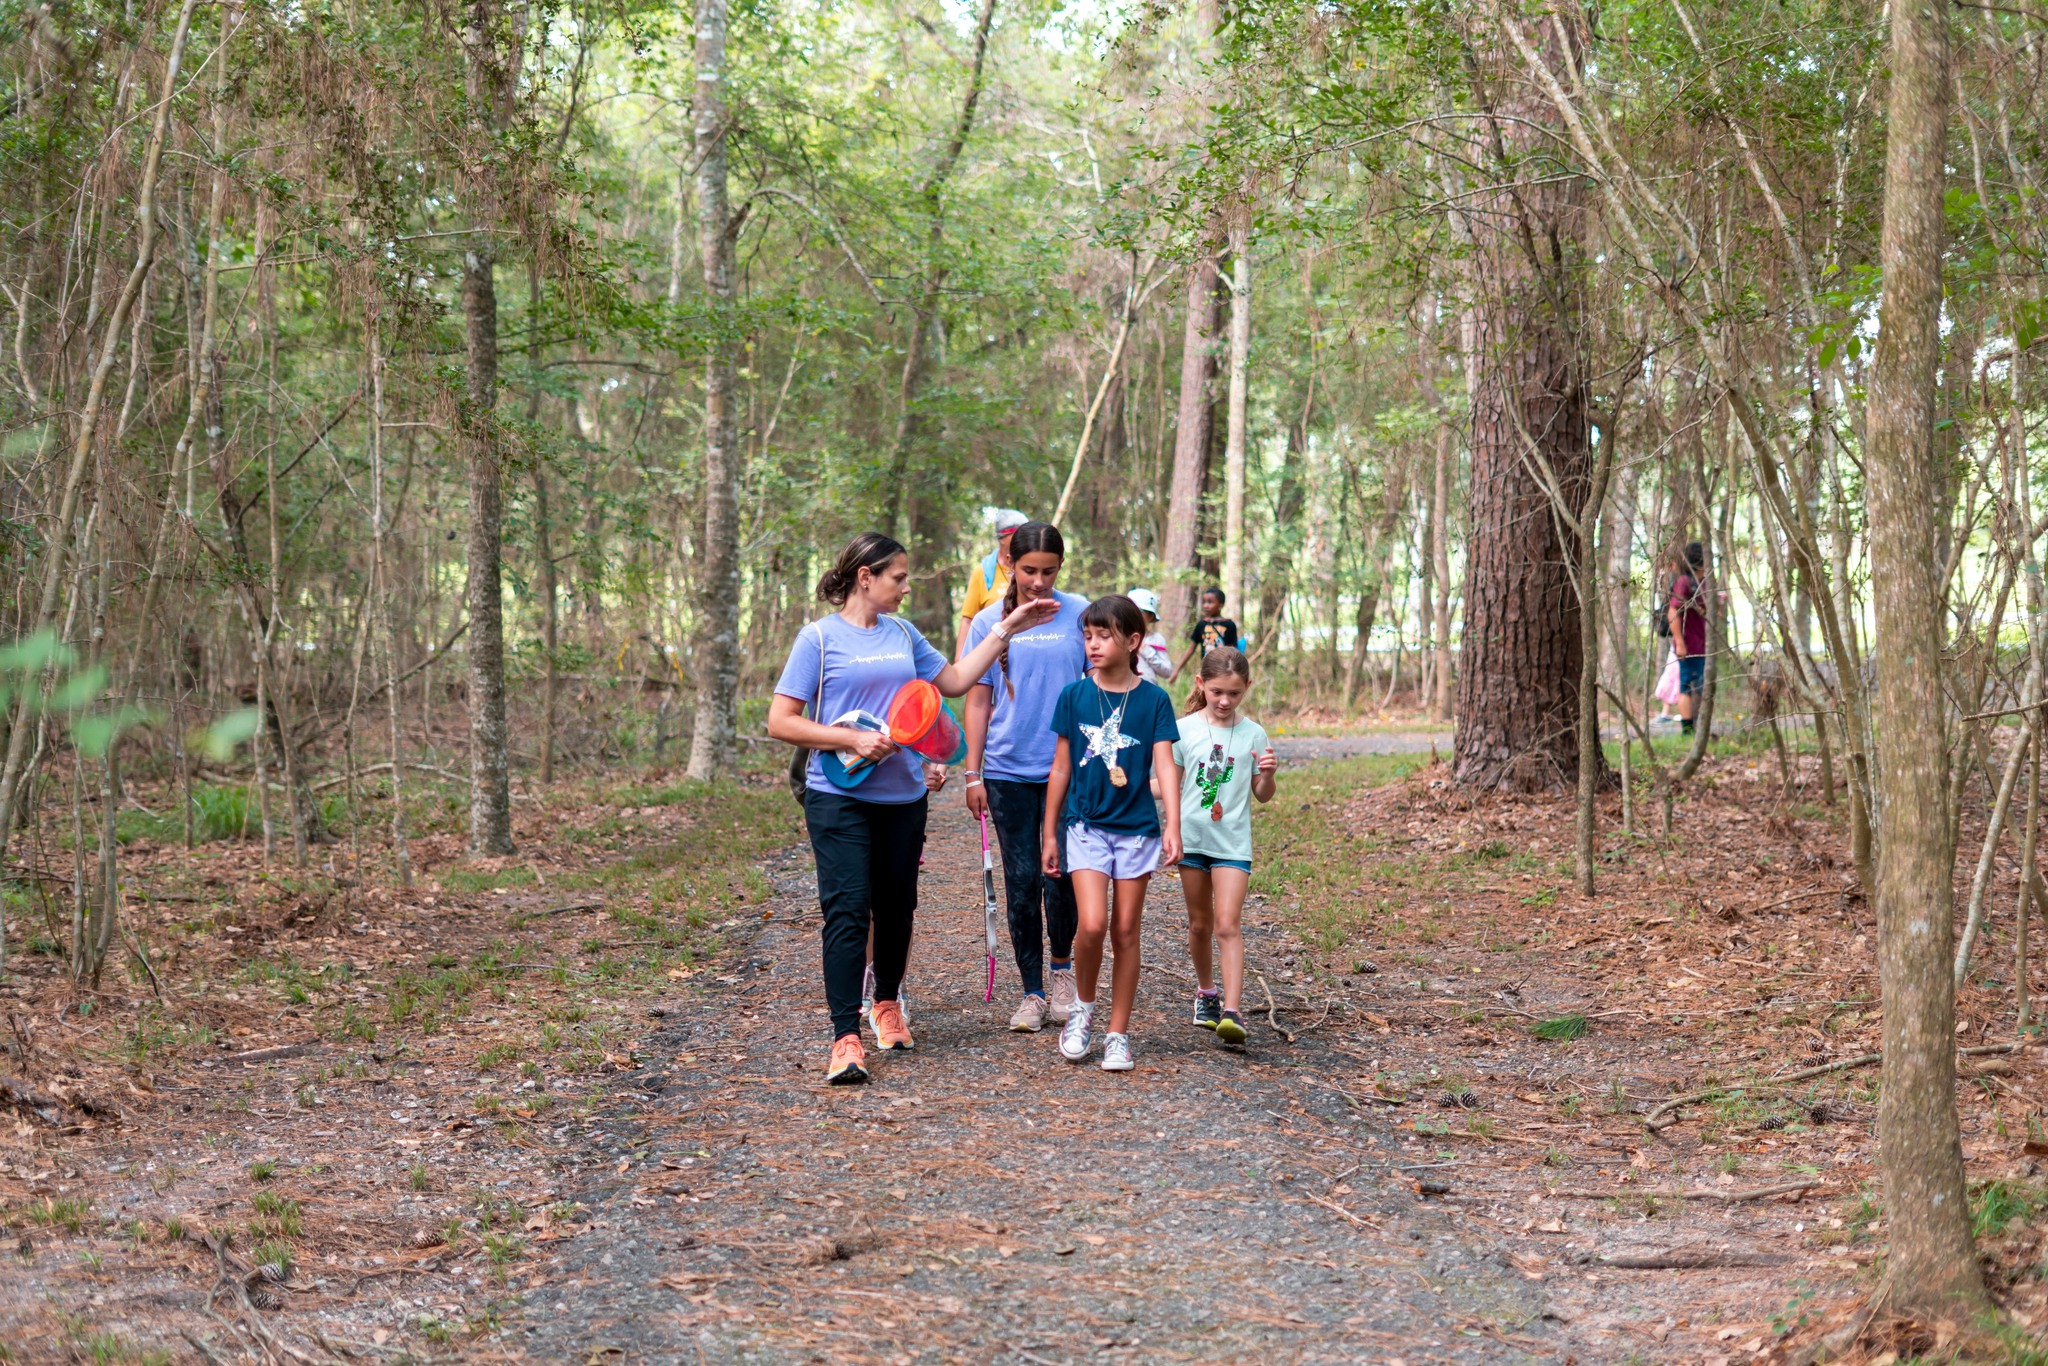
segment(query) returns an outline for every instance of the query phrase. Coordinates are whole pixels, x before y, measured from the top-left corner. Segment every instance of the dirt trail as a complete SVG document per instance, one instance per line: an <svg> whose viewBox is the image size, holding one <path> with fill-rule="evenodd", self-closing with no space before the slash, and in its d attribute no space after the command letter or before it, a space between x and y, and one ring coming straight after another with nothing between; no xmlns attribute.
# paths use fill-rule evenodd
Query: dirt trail
<svg viewBox="0 0 2048 1366"><path fill-rule="evenodd" d="M1315 1081L1352 1068L1327 1030L1285 1044L1261 1015L1242 1054L1188 1024L1183 909L1175 879L1155 878L1145 921L1148 968L1132 1033L1139 1069L1120 1076L1063 1061L1052 1030L1032 1037L1003 1031L1015 994L1014 967L999 959L998 1000L985 1005L977 843L952 791L935 804L909 992L917 1052L880 1059L873 1085L829 1090L818 1083L826 1040L809 858L793 851L776 870L777 901L726 975L690 984L666 1002L638 1049L645 1068L621 1081L615 1107L592 1118L585 1176L563 1183L590 1211L589 1232L543 1260L512 1338L540 1359L752 1360L1070 1362L1095 1359L1182 1360L1553 1362L1597 1359L1546 1311L1545 1291L1475 1224L1416 1194L1412 1164L1434 1157ZM1253 958L1281 936L1277 927L1247 926Z"/></svg>

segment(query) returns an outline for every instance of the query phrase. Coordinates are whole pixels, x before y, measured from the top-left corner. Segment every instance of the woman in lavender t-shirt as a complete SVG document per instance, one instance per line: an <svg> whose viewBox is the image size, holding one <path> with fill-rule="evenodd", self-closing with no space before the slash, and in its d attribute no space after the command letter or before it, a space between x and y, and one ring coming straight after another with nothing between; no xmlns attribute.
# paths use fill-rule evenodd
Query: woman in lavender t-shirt
<svg viewBox="0 0 2048 1366"><path fill-rule="evenodd" d="M914 677L929 680L946 696L960 696L986 672L1009 637L1053 615L1058 604L1041 600L1022 603L961 660L950 664L910 623L894 615L906 592L910 563L904 547L886 535L870 531L852 540L818 584L819 597L840 610L802 628L770 702L767 730L772 738L818 751L851 752L876 767L859 786L843 790L827 779L821 754L812 754L804 811L817 868L823 924L824 975L834 1040L826 1078L833 1084L864 1082L868 1076L858 1023L870 928L874 939L875 1002L871 1017L880 1049L905 1051L914 1045L897 998L910 941L928 799L918 756L898 749L884 732L830 723L857 711L885 717L896 692Z"/></svg>

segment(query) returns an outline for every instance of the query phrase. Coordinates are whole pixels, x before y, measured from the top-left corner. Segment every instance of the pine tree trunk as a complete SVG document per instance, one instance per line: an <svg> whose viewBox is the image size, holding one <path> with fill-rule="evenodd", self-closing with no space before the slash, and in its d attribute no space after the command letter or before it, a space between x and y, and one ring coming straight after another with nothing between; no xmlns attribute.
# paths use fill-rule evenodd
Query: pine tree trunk
<svg viewBox="0 0 2048 1366"><path fill-rule="evenodd" d="M1472 323L1466 363L1473 374L1464 633L1458 681L1454 776L1461 785L1525 792L1570 790L1577 782L1581 616L1568 567L1580 561L1576 538L1562 533L1551 500L1576 508L1584 503L1590 462L1587 394L1579 336L1583 181L1560 173L1541 130L1559 123L1555 109L1512 77L1500 79L1498 40L1487 40L1478 56L1474 78L1503 164L1490 169L1506 187L1475 196L1464 211L1472 238ZM1560 23L1545 23L1543 42L1556 44Z"/></svg>
<svg viewBox="0 0 2048 1366"><path fill-rule="evenodd" d="M502 479L500 439L495 413L498 379L498 324L495 285L495 159L487 151L501 128L513 83L500 44L495 0L470 0L463 34L468 94L474 114L468 188L479 222L464 253L461 295L467 354L466 390L460 418L470 500L465 598L469 617L466 646L470 741L470 846L472 853L500 855L512 853L502 594Z"/></svg>
<svg viewBox="0 0 2048 1366"><path fill-rule="evenodd" d="M1453 461L1455 457L1455 437L1448 423L1440 424L1435 460L1432 512L1435 602L1433 635L1436 657L1433 671L1434 687L1432 714L1439 720L1450 720L1452 711L1451 594L1449 539L1449 520Z"/></svg>
<svg viewBox="0 0 2048 1366"><path fill-rule="evenodd" d="M1938 548L1946 531L1945 481L1936 458L1936 376L1941 354L1942 267L1949 54L1946 9L1934 0L1905 0L1891 8L1889 109L1881 261L1885 287L1867 409L1866 462L1876 684L1873 722L1879 771L1875 895L1884 1028L1878 1131L1889 1245L1880 1297L1887 1310L1956 1319L1986 1306L1971 1237L1955 1101L1952 879L1943 666L1945 591Z"/></svg>
<svg viewBox="0 0 2048 1366"><path fill-rule="evenodd" d="M1191 572L1197 567L1202 495L1207 483L1213 414L1211 389L1218 365L1212 342L1218 321L1219 264L1214 254L1205 254L1191 265L1188 272L1172 474L1162 555L1161 620L1165 637L1177 647L1193 617L1196 587Z"/></svg>
<svg viewBox="0 0 2048 1366"><path fill-rule="evenodd" d="M709 347L705 376L704 532L699 548L696 638L693 654L698 694L687 777L706 781L732 765L735 744L740 582L738 543L738 500L742 458L735 401L734 341L722 328ZM721 320L730 319L734 293L734 266L727 170L727 115L723 86L728 15L727 0L697 0L694 119L700 254L708 303Z"/></svg>
<svg viewBox="0 0 2048 1366"><path fill-rule="evenodd" d="M1232 231L1233 282L1229 344L1229 372L1225 454L1225 523L1223 543L1223 586L1226 602L1233 611L1242 612L1244 597L1245 548L1244 511L1247 478L1246 447L1251 276L1248 222L1240 222Z"/></svg>

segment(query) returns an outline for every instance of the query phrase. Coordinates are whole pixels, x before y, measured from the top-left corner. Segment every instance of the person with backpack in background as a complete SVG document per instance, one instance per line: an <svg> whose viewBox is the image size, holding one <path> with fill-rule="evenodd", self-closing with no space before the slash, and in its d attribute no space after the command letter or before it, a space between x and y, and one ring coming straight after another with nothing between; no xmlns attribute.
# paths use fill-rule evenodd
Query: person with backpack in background
<svg viewBox="0 0 2048 1366"><path fill-rule="evenodd" d="M823 972L833 1037L826 1078L833 1085L865 1082L869 1077L860 1029L863 978L873 929L874 1002L869 1018L879 1049L898 1052L915 1047L898 999L912 931L929 796L920 756L893 743L885 719L899 691L914 678L928 680L945 696L961 696L986 672L1010 637L1050 618L1059 604L1046 598L1021 602L962 660L950 663L910 623L895 615L907 591L911 563L904 546L883 533L867 531L850 542L818 584L818 597L839 609L801 629L775 688L766 725L770 737L812 751L805 765L804 816L815 858L823 924Z"/></svg>
<svg viewBox="0 0 2048 1366"><path fill-rule="evenodd" d="M1013 563L1012 537L1029 519L1019 510L993 507L986 511L995 528L996 548L983 557L971 570L956 638L955 659L961 657L969 647L969 632L975 618L982 610L1004 598L1010 579Z"/></svg>
<svg viewBox="0 0 2048 1366"><path fill-rule="evenodd" d="M1679 665L1679 710L1682 734L1693 735L1699 695L1703 688L1707 650L1709 601L1704 582L1704 548L1700 541L1691 541L1683 548L1666 607L1667 627Z"/></svg>

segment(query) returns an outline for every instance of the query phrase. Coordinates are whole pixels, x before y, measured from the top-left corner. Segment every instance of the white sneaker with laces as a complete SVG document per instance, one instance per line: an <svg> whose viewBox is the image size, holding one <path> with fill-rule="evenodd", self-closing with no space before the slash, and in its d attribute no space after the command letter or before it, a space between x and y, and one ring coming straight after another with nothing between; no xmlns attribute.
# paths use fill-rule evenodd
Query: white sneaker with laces
<svg viewBox="0 0 2048 1366"><path fill-rule="evenodd" d="M1105 1034L1101 1069L1108 1071L1131 1071L1134 1066L1127 1035L1118 1033Z"/></svg>
<svg viewBox="0 0 2048 1366"><path fill-rule="evenodd" d="M1070 965L1066 967L1055 967L1049 972L1047 1018L1055 1023L1064 1023L1077 1002L1078 994L1073 971Z"/></svg>
<svg viewBox="0 0 2048 1366"><path fill-rule="evenodd" d="M1092 1037L1092 1023L1093 1003L1084 1003L1076 1001L1063 1027L1060 1038L1060 1049L1063 1056L1071 1062L1082 1062L1089 1054Z"/></svg>

